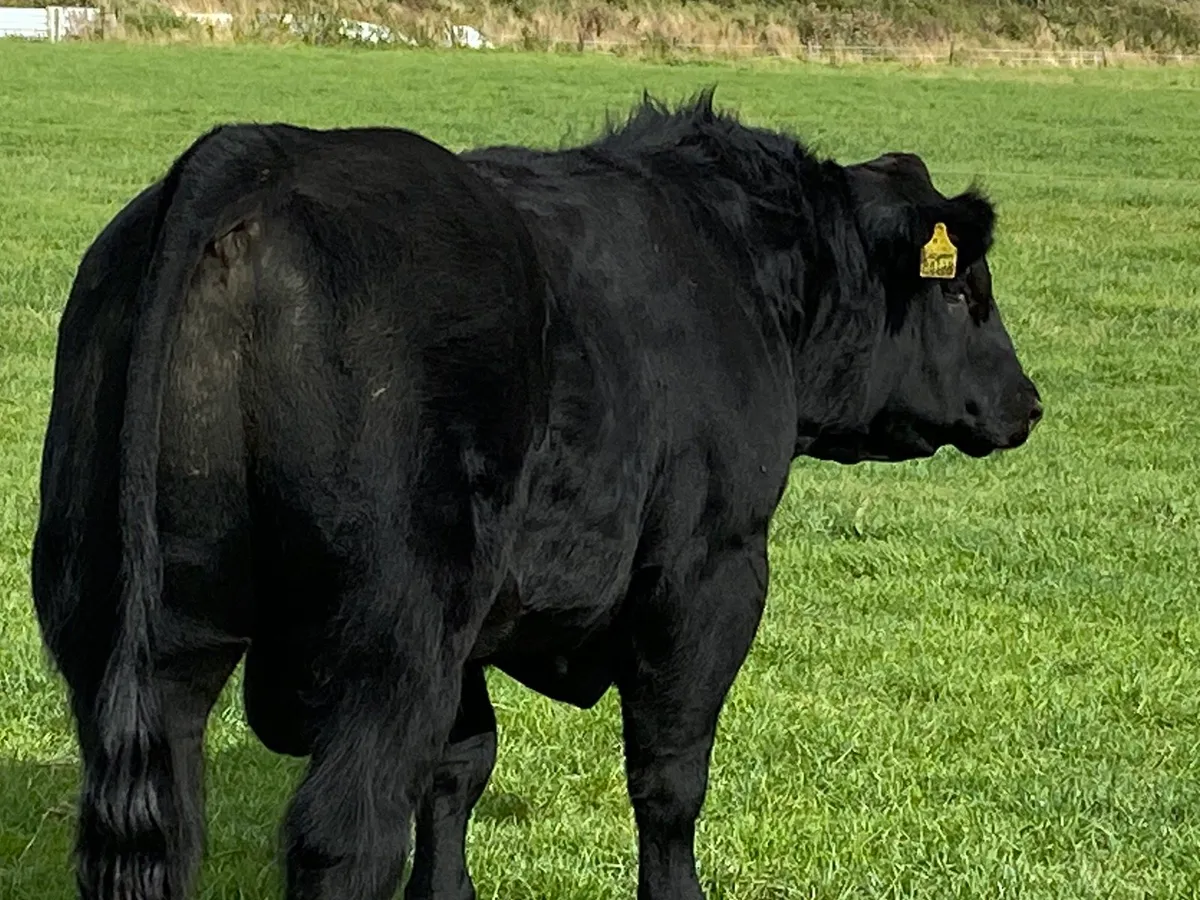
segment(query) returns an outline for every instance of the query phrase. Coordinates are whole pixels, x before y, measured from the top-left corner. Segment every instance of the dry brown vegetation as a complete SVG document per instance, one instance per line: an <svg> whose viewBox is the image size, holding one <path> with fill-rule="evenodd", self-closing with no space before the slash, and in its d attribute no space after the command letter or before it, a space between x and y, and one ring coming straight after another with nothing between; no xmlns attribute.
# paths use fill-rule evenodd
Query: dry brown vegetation
<svg viewBox="0 0 1200 900"><path fill-rule="evenodd" d="M987 57L1020 61L1068 51L1097 53L1077 59L1106 62L1127 55L1200 53L1200 0L1127 0L1100 4L1087 0L833 0L821 3L780 0L538 0L335 0L323 3L301 0L117 0L107 4L105 37L229 40L304 40L318 44L346 41L337 28L343 18L381 24L419 44L442 42L448 25L473 25L495 46L535 50L605 50L622 53L746 55L835 58L889 57L920 61L969 61L987 47ZM230 13L232 26L190 22L181 12ZM302 36L279 25L279 16L289 13L307 25Z"/></svg>

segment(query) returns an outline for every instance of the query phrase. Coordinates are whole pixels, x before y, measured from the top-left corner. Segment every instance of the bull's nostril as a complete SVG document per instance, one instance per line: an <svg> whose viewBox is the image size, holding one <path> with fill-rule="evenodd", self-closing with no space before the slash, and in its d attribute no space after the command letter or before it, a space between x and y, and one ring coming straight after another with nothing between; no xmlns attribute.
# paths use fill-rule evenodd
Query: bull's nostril
<svg viewBox="0 0 1200 900"><path fill-rule="evenodd" d="M980 411L978 404L971 400L968 400L965 405L966 413L971 416L978 416Z"/></svg>
<svg viewBox="0 0 1200 900"><path fill-rule="evenodd" d="M1043 414L1043 409L1040 403L1035 402L1031 408L1029 415L1029 418L1031 425L1039 422Z"/></svg>

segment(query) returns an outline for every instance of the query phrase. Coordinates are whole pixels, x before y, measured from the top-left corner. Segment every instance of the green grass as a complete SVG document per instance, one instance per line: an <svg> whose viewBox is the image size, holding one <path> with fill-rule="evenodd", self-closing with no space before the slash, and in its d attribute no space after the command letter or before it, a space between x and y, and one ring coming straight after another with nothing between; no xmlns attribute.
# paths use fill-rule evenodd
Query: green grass
<svg viewBox="0 0 1200 900"><path fill-rule="evenodd" d="M759 638L725 709L699 841L701 874L713 900L860 897L1181 898L1200 894L1200 562L1200 411L1200 163L1194 142L1200 71L907 71L899 67L806 68L767 64L655 66L608 58L260 48L0 45L0 898L48 900L73 896L67 860L76 774L61 685L44 664L28 593L27 565L56 322L80 253L107 219L207 126L226 119L289 120L317 126L388 122L414 128L457 149L487 141L557 142L590 136L607 110L624 111L644 87L674 99L716 81L719 99L755 122L791 128L846 162L896 148L923 153L943 191L956 191L978 175L1000 206L1002 229L993 267L999 301L1020 353L1046 398L1046 419L1024 450L979 462L946 450L931 460L895 466L799 463L772 532L773 590ZM615 695L589 713L554 704L495 674L492 680L501 728L500 762L475 820L469 851L482 898L561 900L634 896L633 824L624 792ZM301 767L263 751L241 725L236 691L228 692L211 729L210 846L201 892L204 898L274 897L276 824Z"/></svg>

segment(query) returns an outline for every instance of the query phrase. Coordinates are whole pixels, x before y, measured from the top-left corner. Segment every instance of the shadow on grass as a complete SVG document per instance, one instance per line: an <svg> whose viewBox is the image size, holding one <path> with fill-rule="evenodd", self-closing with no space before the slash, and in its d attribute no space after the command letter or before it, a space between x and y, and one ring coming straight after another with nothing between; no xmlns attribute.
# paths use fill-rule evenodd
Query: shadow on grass
<svg viewBox="0 0 1200 900"><path fill-rule="evenodd" d="M70 854L75 815L75 802L78 779L76 764L72 761L41 763L0 760L0 896L8 900L32 900L36 898L74 900L74 884L70 866Z"/></svg>
<svg viewBox="0 0 1200 900"><path fill-rule="evenodd" d="M258 900L283 896L278 864L279 829L290 795L304 772L305 760L276 756L252 741L208 755L208 846L196 897L200 900L239 898ZM39 762L0 760L0 897L4 900L76 900L71 856L78 785L78 769L75 760ZM518 795L488 791L476 807L475 820L524 824L534 816L531 805Z"/></svg>

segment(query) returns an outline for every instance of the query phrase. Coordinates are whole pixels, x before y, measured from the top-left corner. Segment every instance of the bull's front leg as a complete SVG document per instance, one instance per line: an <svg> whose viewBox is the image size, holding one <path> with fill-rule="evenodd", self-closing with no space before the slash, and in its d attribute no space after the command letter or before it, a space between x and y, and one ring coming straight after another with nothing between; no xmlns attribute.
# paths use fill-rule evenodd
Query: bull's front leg
<svg viewBox="0 0 1200 900"><path fill-rule="evenodd" d="M765 534L708 559L689 573L666 573L643 596L631 597L630 636L632 655L617 684L621 694L628 789L634 809L639 841L638 900L703 900L694 858L694 828L705 798L710 757L721 707L751 644L761 616L768 581Z"/></svg>
<svg viewBox="0 0 1200 900"><path fill-rule="evenodd" d="M465 857L465 842L472 810L483 793L494 766L497 746L496 723L482 666L469 666L464 675L462 694L454 725L442 759L435 772L432 783L417 811L413 869L404 893L405 900L475 900L476 895Z"/></svg>

